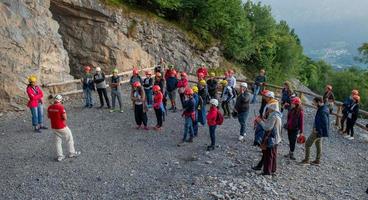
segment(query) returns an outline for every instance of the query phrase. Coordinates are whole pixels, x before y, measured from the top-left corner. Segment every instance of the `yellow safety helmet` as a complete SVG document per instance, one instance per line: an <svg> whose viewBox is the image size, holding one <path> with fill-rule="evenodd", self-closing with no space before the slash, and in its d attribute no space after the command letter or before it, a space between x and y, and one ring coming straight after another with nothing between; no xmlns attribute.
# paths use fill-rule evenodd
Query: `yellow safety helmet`
<svg viewBox="0 0 368 200"><path fill-rule="evenodd" d="M199 90L197 86L193 86L192 89L194 93L198 93Z"/></svg>
<svg viewBox="0 0 368 200"><path fill-rule="evenodd" d="M118 73L118 69L114 68L116 69L113 69L112 73Z"/></svg>
<svg viewBox="0 0 368 200"><path fill-rule="evenodd" d="M215 72L211 72L210 75L210 77L215 77L215 75L216 77Z"/></svg>
<svg viewBox="0 0 368 200"><path fill-rule="evenodd" d="M31 83L35 83L37 81L37 77L34 75L32 75L28 77L28 82Z"/></svg>
<svg viewBox="0 0 368 200"><path fill-rule="evenodd" d="M203 86L205 86L206 85L206 81L204 80L200 80L199 83Z"/></svg>
<svg viewBox="0 0 368 200"><path fill-rule="evenodd" d="M224 80L220 81L221 84L225 86L228 84L227 80Z"/></svg>

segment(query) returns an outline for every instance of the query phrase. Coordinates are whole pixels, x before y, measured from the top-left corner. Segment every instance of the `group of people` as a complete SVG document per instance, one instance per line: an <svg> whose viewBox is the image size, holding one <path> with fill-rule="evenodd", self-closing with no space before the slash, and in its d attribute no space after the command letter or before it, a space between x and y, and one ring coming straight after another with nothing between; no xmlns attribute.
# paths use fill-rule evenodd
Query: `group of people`
<svg viewBox="0 0 368 200"><path fill-rule="evenodd" d="M329 117L334 101L332 87L328 85L324 96L314 98L313 103L317 108L312 133L306 140L304 134L304 113L301 99L295 95L289 82L285 82L281 95L281 102L276 98L274 92L265 89L266 81L265 70L261 70L250 89L246 82L241 82L240 87L236 88L236 80L233 69L226 71L223 77L216 77L215 72L209 72L203 63L196 72L197 78L190 88L187 72L177 72L173 65L167 65L163 62L155 68L153 74L150 70L145 72L145 77L141 78L137 69L133 69L133 74L129 81L131 88L130 97L134 113L137 129L149 130L147 112L153 108L156 118L156 124L153 128L157 131L161 131L168 111L176 112L179 110L176 101L178 92L180 101L184 127L183 132L183 137L178 146L186 142L191 143L198 134L199 125L203 126L207 124L209 128L210 144L207 148L208 152L216 148L216 128L223 123L224 119L237 118L240 125L239 136L239 141L244 141L247 131L246 126L251 104L257 102L257 95L262 95L261 107L254 121L254 145L260 147L262 151L262 158L256 166L252 167L255 171L263 169L263 175L273 175L276 171L277 147L281 140L281 129L287 129L289 144L289 152L286 157L296 161L294 154L296 143L305 143L305 156L301 163L305 165L310 164L319 165L322 151L322 137L328 137L329 125ZM85 107L89 108L93 107L92 91L97 90L100 100L100 108L104 107L104 99L111 113L115 111L115 100L119 101L119 111L123 113L121 89L122 80L115 68L110 81L112 104L111 108L107 93L105 75L98 66L95 70L95 74L91 74L91 67L87 66L84 69L85 73L81 79L85 98ZM61 95L56 95L53 104L48 107L48 114L55 137L58 161L62 161L65 157L61 148L61 139L66 138L69 153L69 157L77 157L81 152L75 151L72 133L65 123L67 119ZM28 104L32 115L32 123L36 132L40 132L48 127L43 125L43 92L37 85L35 76L30 76L27 92L30 99ZM360 99L358 90L353 90L351 95L344 103L342 125L347 121L347 127L345 131L352 139L354 132L353 127L357 117ZM316 159L310 163L310 148L315 143L317 150ZM283 111L287 111L285 123L283 123ZM223 112L220 111L220 104Z"/></svg>

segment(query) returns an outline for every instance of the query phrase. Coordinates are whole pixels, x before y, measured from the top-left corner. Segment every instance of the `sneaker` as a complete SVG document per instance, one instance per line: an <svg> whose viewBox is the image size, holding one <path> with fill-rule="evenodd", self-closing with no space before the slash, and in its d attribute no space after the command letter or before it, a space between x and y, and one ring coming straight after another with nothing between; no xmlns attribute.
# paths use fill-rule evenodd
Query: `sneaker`
<svg viewBox="0 0 368 200"><path fill-rule="evenodd" d="M97 108L101 109L105 106L101 105L101 106Z"/></svg>
<svg viewBox="0 0 368 200"><path fill-rule="evenodd" d="M207 151L211 151L215 149L215 146L209 145L211 146L207 146Z"/></svg>
<svg viewBox="0 0 368 200"><path fill-rule="evenodd" d="M74 158L78 157L81 153L80 151L75 151L75 153L69 154L68 158L69 157L70 158Z"/></svg>
<svg viewBox="0 0 368 200"><path fill-rule="evenodd" d="M354 140L354 137L352 136L351 136L346 139L353 140Z"/></svg>
<svg viewBox="0 0 368 200"><path fill-rule="evenodd" d="M41 129L47 130L49 128L45 126L40 126L40 130Z"/></svg>
<svg viewBox="0 0 368 200"><path fill-rule="evenodd" d="M146 126L145 125L144 130L148 130L150 129Z"/></svg>
<svg viewBox="0 0 368 200"><path fill-rule="evenodd" d="M252 169L256 171L259 171L263 168L258 166L254 166L250 169Z"/></svg>
<svg viewBox="0 0 368 200"><path fill-rule="evenodd" d="M259 175L266 176L271 176L273 174L262 172L264 173L262 173Z"/></svg>
<svg viewBox="0 0 368 200"><path fill-rule="evenodd" d="M302 165L310 165L310 164L309 160L304 159L305 160L303 160L299 163Z"/></svg>
<svg viewBox="0 0 368 200"><path fill-rule="evenodd" d="M123 113L125 111L121 110L120 109L120 113Z"/></svg>
<svg viewBox="0 0 368 200"><path fill-rule="evenodd" d="M296 159L293 154L290 154L290 159L292 160L296 160Z"/></svg>
<svg viewBox="0 0 368 200"><path fill-rule="evenodd" d="M312 161L311 164L316 166L320 166L320 161L318 160L314 160L316 161Z"/></svg>
<svg viewBox="0 0 368 200"><path fill-rule="evenodd" d="M93 107L92 103L90 106L89 104L89 108L92 108Z"/></svg>
<svg viewBox="0 0 368 200"><path fill-rule="evenodd" d="M141 125L137 125L136 128L137 130L141 128Z"/></svg>
<svg viewBox="0 0 368 200"><path fill-rule="evenodd" d="M35 128L34 131L36 133L42 133L41 129L39 128Z"/></svg>
<svg viewBox="0 0 368 200"><path fill-rule="evenodd" d="M65 156L58 156L56 159L57 162L60 162L64 160L65 158Z"/></svg>
<svg viewBox="0 0 368 200"><path fill-rule="evenodd" d="M239 136L238 140L241 142L245 141L244 140L244 136Z"/></svg>
<svg viewBox="0 0 368 200"><path fill-rule="evenodd" d="M188 141L186 142L191 143L193 142L193 137L190 137Z"/></svg>
<svg viewBox="0 0 368 200"><path fill-rule="evenodd" d="M108 112L113 113L115 111L112 109Z"/></svg>
<svg viewBox="0 0 368 200"><path fill-rule="evenodd" d="M345 135L342 137L347 138L351 137L349 136L351 135Z"/></svg>

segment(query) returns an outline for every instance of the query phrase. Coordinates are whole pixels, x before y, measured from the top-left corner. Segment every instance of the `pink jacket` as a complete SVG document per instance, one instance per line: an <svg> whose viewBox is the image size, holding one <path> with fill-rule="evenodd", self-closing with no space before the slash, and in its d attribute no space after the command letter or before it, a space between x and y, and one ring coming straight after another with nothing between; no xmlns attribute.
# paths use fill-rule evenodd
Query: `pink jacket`
<svg viewBox="0 0 368 200"><path fill-rule="evenodd" d="M29 101L27 105L29 108L33 108L38 106L38 103L42 103L43 93L40 87L36 86L32 87L33 86L28 86L26 90L27 93L29 97Z"/></svg>

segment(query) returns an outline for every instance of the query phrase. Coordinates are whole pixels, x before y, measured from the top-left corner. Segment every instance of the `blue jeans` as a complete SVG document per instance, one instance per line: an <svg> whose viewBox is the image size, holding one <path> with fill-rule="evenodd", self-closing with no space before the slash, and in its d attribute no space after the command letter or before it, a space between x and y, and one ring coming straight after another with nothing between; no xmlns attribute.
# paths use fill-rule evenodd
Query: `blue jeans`
<svg viewBox="0 0 368 200"><path fill-rule="evenodd" d="M92 90L89 88L85 88L87 89L83 89L85 100L85 106L91 106L93 105L92 94Z"/></svg>
<svg viewBox="0 0 368 200"><path fill-rule="evenodd" d="M216 139L215 138L215 131L217 126L215 125L213 126L209 126L209 130L211 142L211 146L215 146Z"/></svg>
<svg viewBox="0 0 368 200"><path fill-rule="evenodd" d="M246 123L248 116L249 112L240 112L242 113L238 113L238 120L240 124L240 135L243 136L245 135L246 129Z"/></svg>
<svg viewBox="0 0 368 200"><path fill-rule="evenodd" d="M39 103L37 107L31 108L30 107L32 118L32 124L33 126L42 125L43 121L43 104L41 103Z"/></svg>
<svg viewBox="0 0 368 200"><path fill-rule="evenodd" d="M254 89L253 98L251 103L255 103L257 99L257 95L258 95L261 89L261 86L257 86L257 84Z"/></svg>
<svg viewBox="0 0 368 200"><path fill-rule="evenodd" d="M193 121L191 117L185 117L185 121L184 132L183 140L187 140L186 139L189 132L189 136L192 137L193 137L194 132L193 125Z"/></svg>
<svg viewBox="0 0 368 200"><path fill-rule="evenodd" d="M195 121L193 123L194 136L196 137L198 133L198 110L195 111L196 115L195 113L196 116L196 118Z"/></svg>
<svg viewBox="0 0 368 200"><path fill-rule="evenodd" d="M146 95L147 101L147 105L151 106L152 104L152 89L144 89Z"/></svg>

